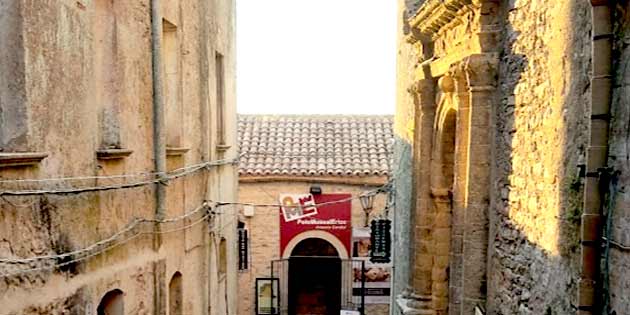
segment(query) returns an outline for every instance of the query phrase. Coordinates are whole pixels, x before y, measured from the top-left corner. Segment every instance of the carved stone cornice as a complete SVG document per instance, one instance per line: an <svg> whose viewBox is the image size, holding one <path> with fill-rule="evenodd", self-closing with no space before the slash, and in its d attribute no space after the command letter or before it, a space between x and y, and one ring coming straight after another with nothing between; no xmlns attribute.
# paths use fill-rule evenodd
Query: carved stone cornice
<svg viewBox="0 0 630 315"><path fill-rule="evenodd" d="M420 7L415 15L409 19L409 23L412 28L416 28L423 34L429 37L433 37L436 34L446 25L455 19L460 14L459 11L465 8L467 4L471 4L469 0L428 0Z"/></svg>
<svg viewBox="0 0 630 315"><path fill-rule="evenodd" d="M0 168L5 167L30 166L34 166L39 164L42 160L48 156L48 153L44 152L11 152L7 153L3 152L0 152Z"/></svg>
<svg viewBox="0 0 630 315"><path fill-rule="evenodd" d="M435 42L444 51L444 41L453 48L460 51L459 53L454 51L449 52L439 51L434 52L443 58L447 54L461 55L462 50L469 50L469 53L478 53L495 52L498 48L498 39L501 32L499 7L500 0L428 0L420 6L415 15L408 19L405 24L408 28L406 41L413 44L420 41L426 44ZM465 33L470 31L475 35L469 38ZM447 59L458 59L457 55ZM462 44L466 47L457 47Z"/></svg>
<svg viewBox="0 0 630 315"><path fill-rule="evenodd" d="M96 155L97 159L102 160L118 160L123 159L129 156L133 153L133 150L127 149L100 149L96 151Z"/></svg>

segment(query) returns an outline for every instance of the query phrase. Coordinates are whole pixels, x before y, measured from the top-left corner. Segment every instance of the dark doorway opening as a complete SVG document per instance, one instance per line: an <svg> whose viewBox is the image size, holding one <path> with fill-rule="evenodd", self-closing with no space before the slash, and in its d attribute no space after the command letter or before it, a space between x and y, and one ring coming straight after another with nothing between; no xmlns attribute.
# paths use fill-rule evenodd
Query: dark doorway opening
<svg viewBox="0 0 630 315"><path fill-rule="evenodd" d="M341 260L337 251L329 242L318 238L310 238L302 241L293 249L289 262L288 310L290 315L339 315L341 307Z"/></svg>

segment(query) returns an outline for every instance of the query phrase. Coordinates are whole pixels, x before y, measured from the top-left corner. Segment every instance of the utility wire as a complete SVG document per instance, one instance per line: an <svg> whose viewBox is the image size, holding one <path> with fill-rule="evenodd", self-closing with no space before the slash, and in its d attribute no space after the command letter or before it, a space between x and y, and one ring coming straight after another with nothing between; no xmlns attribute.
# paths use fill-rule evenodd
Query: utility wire
<svg viewBox="0 0 630 315"><path fill-rule="evenodd" d="M213 214L209 212L199 219L190 224L178 228L167 230L159 231L139 232L125 239L117 241L100 250L84 256L60 263L26 269L22 269L14 272L0 273L0 278L5 278L38 271L50 270L62 267L92 258L103 253L130 241L140 236L150 234L164 234L176 232L188 229L204 221Z"/></svg>
<svg viewBox="0 0 630 315"><path fill-rule="evenodd" d="M199 166L214 165L222 165L234 163L238 163L240 158L249 157L255 158L272 157L276 159L289 158L325 158L344 157L351 158L353 153L347 154L334 152L326 153L320 153L314 152L302 153L263 151L248 151L240 154L239 158L234 159L227 159L205 162L180 168L169 172L170 173L185 171ZM36 183L55 182L70 181L93 180L100 180L128 178L149 177L155 177L163 174L159 172L137 172L139 173L112 175L88 176L74 176L33 179L0 179L0 183ZM384 151L375 153L388 154L393 153L393 151L387 149ZM355 157L365 155L365 151L363 154L359 153L354 155ZM366 154L375 154L368 152Z"/></svg>
<svg viewBox="0 0 630 315"><path fill-rule="evenodd" d="M61 254L37 256L28 258L13 259L7 258L0 258L0 263L11 264L23 264L30 263L42 260L57 260L70 257L81 256L73 260L77 260L87 259L84 257L92 257L111 248L119 244L118 240L128 233L132 231L138 226L143 223L156 223L160 224L176 222L183 220L203 211L211 209L211 205L218 207L228 205L248 205L260 207L286 207L281 204L262 204L235 202L217 202L207 201L194 210L180 216L162 220L152 219L135 219L119 231L107 238L81 249ZM363 193L359 195L332 201L315 204L315 208L328 205L343 203L363 197L388 192L388 185L383 186ZM216 213L213 211L206 211L206 213L202 218L204 219ZM126 238L121 243L128 242L131 238ZM0 277L6 277L6 274L0 274ZM144 233L154 233L152 232L141 232ZM70 262L63 262L67 265Z"/></svg>
<svg viewBox="0 0 630 315"><path fill-rule="evenodd" d="M170 181L196 172L214 166L230 164L235 163L235 160L230 159L202 163L192 166L169 172L154 179L146 180L130 183L95 186L72 188L46 189L34 190L0 190L0 196L27 196L51 194L73 194L87 192L115 190L133 188L144 186L157 183L166 184Z"/></svg>
<svg viewBox="0 0 630 315"><path fill-rule="evenodd" d="M145 219L137 218L128 223L125 227L109 237L81 249L61 254L37 256L28 258L18 259L0 258L0 263L22 264L40 260L55 259L63 259L68 257L75 256L90 252L96 250L101 247L120 238L127 233L130 232L143 223L156 223L160 224L176 222L183 220L209 208L209 204L205 202L202 205L191 211L183 215L167 219L160 220L154 219Z"/></svg>
<svg viewBox="0 0 630 315"><path fill-rule="evenodd" d="M90 176L62 177L35 179L4 179L0 180L0 183L31 183L54 182L64 181L87 180L101 180L127 178L150 177L164 175L164 173L156 172L137 172L139 173L112 175ZM225 159L203 162L172 170L165 174L169 174L181 172L202 166L212 166L230 164L238 162L238 158L233 159Z"/></svg>

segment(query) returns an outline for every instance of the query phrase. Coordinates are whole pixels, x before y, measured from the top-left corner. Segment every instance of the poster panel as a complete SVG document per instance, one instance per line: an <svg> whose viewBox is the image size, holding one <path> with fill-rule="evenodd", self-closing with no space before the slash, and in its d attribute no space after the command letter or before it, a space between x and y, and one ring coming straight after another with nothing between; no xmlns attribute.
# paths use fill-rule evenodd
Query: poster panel
<svg viewBox="0 0 630 315"><path fill-rule="evenodd" d="M279 282L277 278L256 278L256 315L274 315L278 314L278 296Z"/></svg>
<svg viewBox="0 0 630 315"><path fill-rule="evenodd" d="M370 262L371 238L370 228L353 228L353 235L352 239L353 249L353 259L365 260L365 270L363 271L365 278L365 304L390 304L391 282L392 273L391 263L374 263ZM353 295L357 296L361 296L361 266L354 266Z"/></svg>

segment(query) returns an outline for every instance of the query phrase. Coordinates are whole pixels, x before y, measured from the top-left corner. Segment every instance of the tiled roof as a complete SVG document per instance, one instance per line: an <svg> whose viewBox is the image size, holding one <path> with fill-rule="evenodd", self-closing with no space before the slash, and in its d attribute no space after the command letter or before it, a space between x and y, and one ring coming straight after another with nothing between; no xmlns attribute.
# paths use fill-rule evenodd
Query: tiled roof
<svg viewBox="0 0 630 315"><path fill-rule="evenodd" d="M258 115L239 115L238 130L241 157L240 162L239 173L244 176L308 176L312 177L331 176L341 177L350 176L381 176L389 173L393 144L393 116L328 116Z"/></svg>

